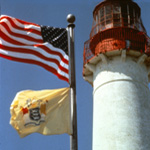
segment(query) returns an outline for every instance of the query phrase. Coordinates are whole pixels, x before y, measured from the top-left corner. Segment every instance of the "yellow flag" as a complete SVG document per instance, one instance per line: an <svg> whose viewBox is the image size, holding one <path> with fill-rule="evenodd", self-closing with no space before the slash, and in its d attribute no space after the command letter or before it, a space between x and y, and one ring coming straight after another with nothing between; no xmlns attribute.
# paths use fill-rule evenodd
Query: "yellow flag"
<svg viewBox="0 0 150 150"><path fill-rule="evenodd" d="M18 132L20 136L20 137L24 137L32 133L37 132L46 135L61 134L66 133L71 135L72 133L71 120L70 111L69 90L69 88L60 88L62 89L48 90L34 91L28 90L19 92L14 99L14 100L11 105L10 109L11 115L10 123Z"/></svg>

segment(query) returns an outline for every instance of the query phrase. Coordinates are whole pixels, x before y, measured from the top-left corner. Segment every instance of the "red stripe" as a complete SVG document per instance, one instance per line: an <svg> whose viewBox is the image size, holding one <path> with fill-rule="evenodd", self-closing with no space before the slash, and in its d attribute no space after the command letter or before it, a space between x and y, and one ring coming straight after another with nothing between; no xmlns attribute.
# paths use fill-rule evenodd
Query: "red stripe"
<svg viewBox="0 0 150 150"><path fill-rule="evenodd" d="M25 39L30 41L39 43L43 43L43 40L39 39L36 39L32 37L28 36L27 37L27 32L24 32L26 33L22 35L22 34L15 33L12 31L11 30L8 25L4 22L2 22L1 25L6 29L9 34L20 38Z"/></svg>
<svg viewBox="0 0 150 150"><path fill-rule="evenodd" d="M37 46L43 49L47 52L53 55L57 55L58 56L62 59L64 60L63 61L64 63L68 63L68 60L63 59L63 57L63 56L60 52L54 51L51 50L44 45L41 45L37 44L39 45L35 45L33 46ZM3 37L4 40L12 44L19 45L26 45L26 44L16 41L10 38L6 35L4 35L0 37ZM11 17L7 17L5 16L0 19L5 18L6 18L10 20L12 22L10 18ZM1 31L0 30L0 35L2 35Z"/></svg>
<svg viewBox="0 0 150 150"><path fill-rule="evenodd" d="M15 19L22 24L27 25L33 25L39 27L39 25L34 23L28 22L18 19Z"/></svg>
<svg viewBox="0 0 150 150"><path fill-rule="evenodd" d="M44 45L36 45L39 47L44 50L48 53L50 54L59 56L64 63L69 64L68 62L69 61L65 59L63 55L59 52L52 50Z"/></svg>
<svg viewBox="0 0 150 150"><path fill-rule="evenodd" d="M44 45L36 44L38 45L31 45L27 44L30 46L35 46L39 47L47 52L52 55L56 55L60 57L64 63L68 64L68 61L66 59L65 60L63 56L60 52L54 51L53 51ZM26 46L26 44L22 43L12 39L6 35L1 31L0 30L0 34L2 38L3 39L8 42L15 45Z"/></svg>
<svg viewBox="0 0 150 150"><path fill-rule="evenodd" d="M66 64L69 65L69 61L67 59L63 58L62 57L62 61Z"/></svg>
<svg viewBox="0 0 150 150"><path fill-rule="evenodd" d="M57 64L58 65L59 65L59 61L55 59L46 57L40 53L36 51L31 49L21 48L16 48L5 46L0 44L0 48L4 50L15 52L17 52L27 54L32 54L47 61L49 61Z"/></svg>
<svg viewBox="0 0 150 150"><path fill-rule="evenodd" d="M6 17L2 17L1 19L6 18L12 26L13 27L19 30L25 31L37 34L37 35L41 35L41 32L37 30L32 28L28 28L22 27L19 26L14 23L13 18L8 17L4 16ZM35 25L38 27L41 27L37 25ZM16 19L17 21L19 20L17 19ZM32 26L32 23L31 24ZM30 24L29 23L29 25L30 25Z"/></svg>
<svg viewBox="0 0 150 150"><path fill-rule="evenodd" d="M8 51L14 51L22 53L27 53L27 52L31 54L35 54L36 55L40 57L39 55L41 54L39 53L34 51L33 53L33 50L29 51L29 49L21 48L23 47L18 48L5 46L0 44L0 48ZM58 52L54 51L50 51L50 49L43 45L37 45L37 47L41 47L40 48L45 50L47 52L52 55L56 55L60 57L61 61L65 62L63 63L67 62L65 63L68 64L68 61L65 59L64 59L62 54ZM7 36L4 34L0 32L0 33L5 41L9 41L8 42L16 45L20 45L16 43L18 43L19 42L12 40L14 39L11 39ZM68 70L65 68L61 66L60 65L60 69L65 72L68 73ZM59 63L58 60L56 64L59 66ZM42 58L45 56L41 55ZM53 60L52 62L54 62ZM50 59L49 60L50 62Z"/></svg>
<svg viewBox="0 0 150 150"><path fill-rule="evenodd" d="M35 45L31 45L22 43L15 40L9 37L4 33L1 31L0 32L1 38L6 41L12 44L17 45L23 46L27 45L31 46L35 46L39 47L44 50L50 54L59 56L60 58L67 62L65 59L63 59L63 56L60 52L54 51L53 51L44 45L39 44Z"/></svg>
<svg viewBox="0 0 150 150"><path fill-rule="evenodd" d="M21 46L25 45L25 44L12 39L13 38L8 37L6 34L1 31L0 32L1 38L6 41L12 44L17 45L21 45Z"/></svg>
<svg viewBox="0 0 150 150"><path fill-rule="evenodd" d="M59 60L52 58L50 58L46 57L37 51L30 49L23 48L19 47L21 48L16 48L5 46L0 44L0 48L7 51L16 52L27 54L31 54L36 56L44 60L54 63L59 67L57 68L61 68L59 69L66 73L68 73L68 69L67 69L60 65L60 64Z"/></svg>
<svg viewBox="0 0 150 150"><path fill-rule="evenodd" d="M53 50L49 48L44 45L42 45L40 44L35 46L39 47L44 50L48 53L52 55L56 55L60 57L62 62L63 62L68 65L69 65L69 61L66 59L64 57L61 53Z"/></svg>
<svg viewBox="0 0 150 150"><path fill-rule="evenodd" d="M2 20L1 25L6 29L9 34L14 36L20 38L20 39L14 39L12 38L4 32L5 31L0 30L0 35L3 40L8 42L9 43L13 44L11 48L11 46L0 45L0 49L6 50L6 52L10 52L9 51L16 53L15 52L26 54L31 54L37 57L55 64L57 65L59 70L63 71L63 72L68 74L68 69L67 69L60 65L60 64L59 60L52 58L47 57L42 54L39 52L31 48L31 49L24 48L24 46L33 46L39 48L44 51L50 54L51 55L55 55L60 57L61 62L64 62L64 64L68 65L68 60L64 58L64 57L60 50L60 52L49 48L45 45L41 45L44 44L42 39L36 39L32 37L28 36L27 32L35 33L36 34L42 37L41 32L37 29L38 30L31 28L26 28L25 25L32 25L40 28L40 26L36 24L23 21L18 19L12 18L8 16L2 16L4 17L0 17L0 20L5 19L3 18L7 19L7 22L3 22ZM17 58L13 56L8 56L4 54L0 54L0 58L1 57L11 60L21 62L38 65L42 67L56 75L59 78L68 82L69 82L69 80L68 78L64 76L59 74L56 69L51 66L48 66L48 65L38 61L38 60L27 59L23 58ZM10 23L12 27L18 30L24 31L24 35L21 33L16 33L8 26L8 22ZM34 42L39 44L27 44L29 43L25 44L21 42L21 39L26 39L26 40ZM15 23L15 20L19 22L22 25ZM15 45L20 47L15 48Z"/></svg>
<svg viewBox="0 0 150 150"><path fill-rule="evenodd" d="M47 65L37 61L28 59L24 59L12 57L1 54L0 53L0 57L2 57L9 60L20 62L32 64L37 65L42 67L48 71L52 72L54 74L59 78L68 82L69 82L68 78L65 77L57 73L57 72L58 71L53 68Z"/></svg>
<svg viewBox="0 0 150 150"><path fill-rule="evenodd" d="M60 64L58 68L64 72L68 74L69 73L68 69L67 69L62 66Z"/></svg>

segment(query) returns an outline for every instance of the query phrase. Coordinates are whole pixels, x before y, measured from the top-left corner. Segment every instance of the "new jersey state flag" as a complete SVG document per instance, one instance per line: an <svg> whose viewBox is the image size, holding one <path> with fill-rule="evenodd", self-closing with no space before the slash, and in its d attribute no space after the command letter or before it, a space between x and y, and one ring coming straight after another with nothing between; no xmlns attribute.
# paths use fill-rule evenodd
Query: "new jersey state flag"
<svg viewBox="0 0 150 150"><path fill-rule="evenodd" d="M33 91L29 90L18 92L11 105L10 110L11 116L10 123L17 131L20 136L20 137L24 137L32 133L36 132L45 135L61 134L66 133L70 135L72 134L72 129L71 120L70 109L69 92L69 88L60 88L62 89L49 90Z"/></svg>

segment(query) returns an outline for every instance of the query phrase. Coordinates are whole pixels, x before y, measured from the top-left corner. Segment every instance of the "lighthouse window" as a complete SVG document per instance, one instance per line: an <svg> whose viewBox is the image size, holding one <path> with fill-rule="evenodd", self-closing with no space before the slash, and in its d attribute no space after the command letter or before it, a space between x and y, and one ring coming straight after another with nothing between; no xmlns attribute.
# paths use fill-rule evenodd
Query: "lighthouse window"
<svg viewBox="0 0 150 150"><path fill-rule="evenodd" d="M121 6L121 10L122 16L123 26L128 26L128 16L127 9L127 5L122 4L124 5Z"/></svg>
<svg viewBox="0 0 150 150"><path fill-rule="evenodd" d="M133 7L131 6L129 6L129 11L130 21L130 25L133 25L134 21L133 14Z"/></svg>
<svg viewBox="0 0 150 150"><path fill-rule="evenodd" d="M113 11L114 15L116 13L121 13L121 7L117 4L116 3L113 7Z"/></svg>
<svg viewBox="0 0 150 150"><path fill-rule="evenodd" d="M105 23L104 12L104 8L103 6L100 10L100 29L103 30L105 29Z"/></svg>
<svg viewBox="0 0 150 150"><path fill-rule="evenodd" d="M111 13L111 5L106 5L105 7L106 11L106 15L110 15Z"/></svg>
<svg viewBox="0 0 150 150"><path fill-rule="evenodd" d="M96 15L96 24L98 24L98 15Z"/></svg>
<svg viewBox="0 0 150 150"><path fill-rule="evenodd" d="M108 20L112 19L112 14L110 14L106 16L106 20Z"/></svg>
<svg viewBox="0 0 150 150"><path fill-rule="evenodd" d="M121 7L119 5L115 4L113 7L113 21L114 27L117 27L121 26L121 20L120 16L121 12Z"/></svg>
<svg viewBox="0 0 150 150"><path fill-rule="evenodd" d="M110 5L106 5L105 7L106 13L105 11L106 19L106 28L111 28L112 26L112 6Z"/></svg>
<svg viewBox="0 0 150 150"><path fill-rule="evenodd" d="M104 8L103 6L100 10L100 17L101 19L104 18Z"/></svg>
<svg viewBox="0 0 150 150"><path fill-rule="evenodd" d="M140 21L138 15L136 13L135 18L135 25L136 29L139 29L139 23Z"/></svg>
<svg viewBox="0 0 150 150"><path fill-rule="evenodd" d="M120 14L114 14L113 20L114 24L114 27L118 27L121 26L120 19Z"/></svg>

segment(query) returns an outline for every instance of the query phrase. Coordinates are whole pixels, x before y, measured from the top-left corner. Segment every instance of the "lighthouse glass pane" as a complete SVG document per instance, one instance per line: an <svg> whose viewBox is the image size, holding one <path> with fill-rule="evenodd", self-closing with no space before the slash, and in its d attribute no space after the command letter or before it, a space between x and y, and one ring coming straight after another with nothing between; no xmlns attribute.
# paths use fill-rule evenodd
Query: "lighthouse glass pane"
<svg viewBox="0 0 150 150"><path fill-rule="evenodd" d="M105 18L106 26L105 24L106 29L109 28L113 27L112 26L112 5L106 5L105 8Z"/></svg>
<svg viewBox="0 0 150 150"><path fill-rule="evenodd" d="M99 26L98 15L96 15L96 33L100 32L99 31Z"/></svg>
<svg viewBox="0 0 150 150"><path fill-rule="evenodd" d="M115 3L113 7L113 11L114 15L116 13L121 13L121 9L120 5L116 4Z"/></svg>
<svg viewBox="0 0 150 150"><path fill-rule="evenodd" d="M100 27L100 29L101 31L105 29L105 22L101 22Z"/></svg>
<svg viewBox="0 0 150 150"><path fill-rule="evenodd" d="M108 28L112 28L113 27L112 20L107 20L106 23L106 30Z"/></svg>
<svg viewBox="0 0 150 150"><path fill-rule="evenodd" d="M107 15L111 14L111 5L106 5L105 8L106 12L106 16Z"/></svg>
<svg viewBox="0 0 150 150"><path fill-rule="evenodd" d="M120 18L120 14L115 14L114 13L113 18L114 27L118 27L121 26Z"/></svg>
<svg viewBox="0 0 150 150"><path fill-rule="evenodd" d="M138 29L139 29L139 24L140 20L139 19L138 14L135 14L135 28Z"/></svg>
<svg viewBox="0 0 150 150"><path fill-rule="evenodd" d="M106 17L106 28L111 28L112 26L112 14L108 15Z"/></svg>
<svg viewBox="0 0 150 150"><path fill-rule="evenodd" d="M104 7L100 8L100 18L103 18L104 16Z"/></svg>
<svg viewBox="0 0 150 150"><path fill-rule="evenodd" d="M112 14L110 14L106 16L106 20L112 20Z"/></svg>
<svg viewBox="0 0 150 150"><path fill-rule="evenodd" d="M133 7L131 6L129 6L129 11L130 21L130 25L133 25L134 24L133 11Z"/></svg>
<svg viewBox="0 0 150 150"><path fill-rule="evenodd" d="M127 9L127 5L122 4L124 5L121 6L121 10L122 16L123 26L128 26L128 18Z"/></svg>
<svg viewBox="0 0 150 150"><path fill-rule="evenodd" d="M121 17L120 19L121 13L121 6L117 4L114 4L113 7L113 23L114 27L118 27L121 26Z"/></svg>
<svg viewBox="0 0 150 150"><path fill-rule="evenodd" d="M104 22L104 17L99 19L101 20L100 21L101 23Z"/></svg>
<svg viewBox="0 0 150 150"><path fill-rule="evenodd" d="M98 22L98 15L96 15L96 25Z"/></svg>
<svg viewBox="0 0 150 150"><path fill-rule="evenodd" d="M145 26L143 26L141 18L139 18L139 26L138 30L140 31L144 31L146 29L142 28Z"/></svg>
<svg viewBox="0 0 150 150"><path fill-rule="evenodd" d="M105 24L104 11L104 7L100 8L100 29L101 31L105 29Z"/></svg>

